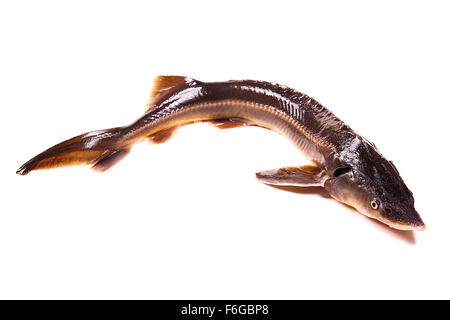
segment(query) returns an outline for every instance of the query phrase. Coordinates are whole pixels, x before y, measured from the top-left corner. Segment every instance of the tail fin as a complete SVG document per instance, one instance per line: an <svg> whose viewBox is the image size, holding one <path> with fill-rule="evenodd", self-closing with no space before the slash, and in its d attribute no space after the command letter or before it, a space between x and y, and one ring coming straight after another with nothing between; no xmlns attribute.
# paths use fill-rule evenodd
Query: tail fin
<svg viewBox="0 0 450 320"><path fill-rule="evenodd" d="M122 136L123 128L118 127L109 129L89 132L58 144L36 156L27 162L18 169L16 173L21 175L25 175L33 170L44 169L80 164L91 164L93 169L100 171L104 171L110 168L128 154L131 144L127 141L123 141ZM153 109L164 97L181 86L199 82L191 78L178 76L159 76L154 80L154 84L149 101L146 107L148 112ZM149 139L156 143L161 143L168 139L176 128L171 128L152 135Z"/></svg>
<svg viewBox="0 0 450 320"><path fill-rule="evenodd" d="M18 169L16 173L21 175L25 175L33 170L42 169L48 169L57 167L81 164L91 164L93 169L100 171L104 171L110 168L128 154L130 146L121 141L121 128L113 128L109 129L89 132L62 142L39 154L25 163Z"/></svg>

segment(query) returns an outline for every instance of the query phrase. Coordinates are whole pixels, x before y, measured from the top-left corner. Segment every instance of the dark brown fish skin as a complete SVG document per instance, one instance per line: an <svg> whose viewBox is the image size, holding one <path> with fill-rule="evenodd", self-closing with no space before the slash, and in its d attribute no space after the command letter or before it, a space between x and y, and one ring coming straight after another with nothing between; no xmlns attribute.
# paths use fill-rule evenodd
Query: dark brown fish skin
<svg viewBox="0 0 450 320"><path fill-rule="evenodd" d="M128 126L87 133L61 143L43 152L23 165L16 173L25 174L34 169L47 168L74 163L89 163L99 170L106 170L128 153L132 145L144 138L149 138L156 142L164 142L178 126L198 121L212 121L232 119L235 123L229 127L237 126L241 122L266 128L279 132L287 138L323 171L323 185L334 198L357 208L360 212L396 228L422 230L425 226L414 208L414 199L411 192L406 186L393 164L385 159L372 143L357 134L327 109L310 97L290 88L269 82L249 80L207 83L184 77L160 77L161 82L167 84L152 94L148 111L133 123ZM376 209L370 208L369 204L375 200L380 206ZM79 159L73 160L73 152L87 151L84 156L82 152L76 153ZM297 170L280 170L280 174Z"/></svg>
<svg viewBox="0 0 450 320"><path fill-rule="evenodd" d="M294 129L284 133L284 136L291 135L290 140L312 160L321 163L326 158L337 152L356 135L348 126L315 100L308 96L288 87L268 82L249 80L206 83L188 78L185 84L161 96L153 102L155 106L125 130L125 135L129 137L133 136L137 138L142 136L144 132L153 132L148 125L172 114L185 110L202 103L212 103L229 100L253 103L272 109L292 120L297 124L303 125L308 132L312 133L312 139ZM251 113L247 115L227 113L228 106L214 107L214 110L224 111L222 115L213 115L208 119L202 119L201 115L198 120L208 120L220 118L239 118L243 116L243 122L253 123L255 114ZM273 130L278 129L259 123L258 125Z"/></svg>

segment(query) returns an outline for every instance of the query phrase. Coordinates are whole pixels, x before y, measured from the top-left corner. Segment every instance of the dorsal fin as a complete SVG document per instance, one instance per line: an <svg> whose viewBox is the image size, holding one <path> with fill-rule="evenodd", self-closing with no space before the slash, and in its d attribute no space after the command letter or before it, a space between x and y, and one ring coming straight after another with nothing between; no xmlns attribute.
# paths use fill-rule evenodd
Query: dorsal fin
<svg viewBox="0 0 450 320"><path fill-rule="evenodd" d="M146 109L147 111L152 108L156 99L161 96L170 92L174 89L187 83L195 81L191 78L180 76L166 76L160 75L155 78L153 84L152 90L148 101L146 105Z"/></svg>

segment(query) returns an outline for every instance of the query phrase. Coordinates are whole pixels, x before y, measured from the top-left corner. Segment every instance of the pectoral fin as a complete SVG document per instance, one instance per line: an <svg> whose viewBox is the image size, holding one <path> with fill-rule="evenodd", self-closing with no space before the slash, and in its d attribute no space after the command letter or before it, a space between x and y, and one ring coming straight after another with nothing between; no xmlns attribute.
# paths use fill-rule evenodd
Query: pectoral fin
<svg viewBox="0 0 450 320"><path fill-rule="evenodd" d="M256 173L256 176L259 181L266 184L275 185L302 186L306 187L309 186L323 186L323 183L325 175L325 171L319 167L310 165L295 167L287 167L276 169L268 170Z"/></svg>

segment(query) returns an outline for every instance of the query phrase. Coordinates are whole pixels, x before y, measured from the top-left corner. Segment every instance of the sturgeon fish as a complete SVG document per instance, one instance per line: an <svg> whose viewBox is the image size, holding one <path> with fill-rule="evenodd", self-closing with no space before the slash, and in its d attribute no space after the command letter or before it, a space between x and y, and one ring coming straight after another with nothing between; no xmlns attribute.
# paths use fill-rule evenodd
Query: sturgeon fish
<svg viewBox="0 0 450 320"><path fill-rule="evenodd" d="M248 80L205 83L191 78L178 76L158 76L155 80L145 114L130 125L85 133L60 143L39 154L20 167L16 172L22 176L33 170L77 164L91 164L93 169L105 171L126 156L134 144L144 139L159 143L166 141L178 127L199 121L207 121L220 128L230 128L246 125L256 126L272 130L284 136L300 150L314 165L280 168L256 173L256 178L264 184L308 187L321 185L335 199L355 208L362 214L400 230L425 230L425 225L414 207L413 194L407 187L393 163L382 156L374 144L359 135L327 109L310 97L288 87L268 82Z"/></svg>

